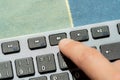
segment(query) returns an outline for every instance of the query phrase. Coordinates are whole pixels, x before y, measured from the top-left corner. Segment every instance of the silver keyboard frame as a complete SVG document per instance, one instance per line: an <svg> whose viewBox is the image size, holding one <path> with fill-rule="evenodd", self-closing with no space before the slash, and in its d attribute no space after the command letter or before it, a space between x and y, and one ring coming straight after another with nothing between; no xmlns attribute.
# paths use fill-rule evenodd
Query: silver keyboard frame
<svg viewBox="0 0 120 80"><path fill-rule="evenodd" d="M19 41L20 45L20 51L19 53L15 53L7 55L4 55L1 50L0 48L0 62L8 61L12 61L12 64L14 76L13 80L28 80L30 78L38 77L43 76L47 76L48 80L50 80L50 75L58 73L67 72L69 73L70 80L72 80L72 77L69 71L67 70L63 71L59 68L58 57L57 59L57 54L59 51L59 50L58 46L50 46L49 42L49 38L48 36L52 34L54 34L66 32L67 34L67 38L71 38L70 37L69 33L72 31L77 30L87 29L88 31L89 36L89 40L84 42L82 42L89 46L96 46L99 51L99 46L103 44L107 44L111 43L120 42L120 36L118 32L116 24L117 25L119 22L120 24L120 20L114 20L112 21L105 22L99 23L91 24L83 26L72 28L64 29L53 31L46 32L42 33L33 34L21 36L14 37L10 38L0 39L0 46L1 44L1 43L6 42L17 40ZM34 76L26 77L22 78L18 78L16 72L14 61L17 59L23 58L27 58L25 57L32 57L34 62L35 74ZM38 72L36 60L36 56L41 55L50 54L48 53L53 53L55 57L56 66L57 68L56 72L54 72L46 74L41 74ZM107 38L97 39L96 40L92 38L91 32L91 28L100 26L104 26L102 25L108 25L109 27L110 33L110 37ZM47 47L42 49L30 50L28 46L28 41L27 43L28 38L40 37L41 36L45 36L46 38L47 43ZM1 49L1 45L0 47Z"/></svg>

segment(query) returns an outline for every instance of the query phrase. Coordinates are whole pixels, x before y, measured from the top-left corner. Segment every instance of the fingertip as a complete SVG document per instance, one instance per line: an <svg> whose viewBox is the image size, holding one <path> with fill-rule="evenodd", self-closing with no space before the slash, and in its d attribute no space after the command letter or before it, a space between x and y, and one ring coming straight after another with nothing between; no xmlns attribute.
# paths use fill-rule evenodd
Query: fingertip
<svg viewBox="0 0 120 80"><path fill-rule="evenodd" d="M59 45L60 49L64 48L66 45L73 41L73 40L65 38L66 39L62 39L59 43Z"/></svg>

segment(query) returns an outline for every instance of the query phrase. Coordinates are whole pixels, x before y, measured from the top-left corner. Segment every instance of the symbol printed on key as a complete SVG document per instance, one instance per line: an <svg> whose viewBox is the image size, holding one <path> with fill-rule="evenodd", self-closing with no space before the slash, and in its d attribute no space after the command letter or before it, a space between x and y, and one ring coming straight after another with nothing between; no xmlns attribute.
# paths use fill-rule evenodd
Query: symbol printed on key
<svg viewBox="0 0 120 80"><path fill-rule="evenodd" d="M108 54L112 51L107 50L106 53L107 54Z"/></svg>
<svg viewBox="0 0 120 80"><path fill-rule="evenodd" d="M30 70L32 69L28 68L29 73L32 71Z"/></svg>
<svg viewBox="0 0 120 80"><path fill-rule="evenodd" d="M97 32L103 32L102 29L98 29L100 30L97 30Z"/></svg>
<svg viewBox="0 0 120 80"><path fill-rule="evenodd" d="M23 74L23 70L21 68L19 71L20 74Z"/></svg>
<svg viewBox="0 0 120 80"><path fill-rule="evenodd" d="M75 76L76 78L80 78L80 74L77 72L76 71Z"/></svg>
<svg viewBox="0 0 120 80"><path fill-rule="evenodd" d="M6 69L8 66L6 63L5 65Z"/></svg>
<svg viewBox="0 0 120 80"><path fill-rule="evenodd" d="M40 41L39 40L35 40L35 43L39 43Z"/></svg>
<svg viewBox="0 0 120 80"><path fill-rule="evenodd" d="M7 71L6 75L7 73L7 76L9 76L9 72Z"/></svg>
<svg viewBox="0 0 120 80"><path fill-rule="evenodd" d="M55 38L58 40L59 40L62 38L60 37Z"/></svg>
<svg viewBox="0 0 120 80"><path fill-rule="evenodd" d="M46 66L42 66L42 69L44 72L46 68L44 67Z"/></svg>
<svg viewBox="0 0 120 80"><path fill-rule="evenodd" d="M53 80L57 80L57 76L53 76Z"/></svg>
<svg viewBox="0 0 120 80"><path fill-rule="evenodd" d="M52 60L51 59L51 56L48 56L48 61Z"/></svg>
<svg viewBox="0 0 120 80"><path fill-rule="evenodd" d="M11 44L7 46L9 47L7 48L12 48L14 46Z"/></svg>
<svg viewBox="0 0 120 80"><path fill-rule="evenodd" d="M40 62L44 61L43 57L42 57L38 59L40 60Z"/></svg>
<svg viewBox="0 0 120 80"><path fill-rule="evenodd" d="M66 67L66 63L64 62L63 61L63 66Z"/></svg>
<svg viewBox="0 0 120 80"><path fill-rule="evenodd" d="M77 36L80 36L82 34L78 33Z"/></svg>

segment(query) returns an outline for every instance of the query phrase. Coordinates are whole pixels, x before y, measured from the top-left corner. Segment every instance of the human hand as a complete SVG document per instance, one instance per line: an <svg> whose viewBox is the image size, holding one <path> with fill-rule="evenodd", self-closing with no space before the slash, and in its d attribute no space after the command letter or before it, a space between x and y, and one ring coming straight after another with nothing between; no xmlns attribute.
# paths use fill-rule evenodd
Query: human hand
<svg viewBox="0 0 120 80"><path fill-rule="evenodd" d="M120 60L113 62L112 63L107 60L100 52L93 48L91 48L80 42L79 42L72 40L68 39L64 39L60 41L59 46L60 49L63 54L70 59L82 70L89 76L91 80L120 80Z"/></svg>

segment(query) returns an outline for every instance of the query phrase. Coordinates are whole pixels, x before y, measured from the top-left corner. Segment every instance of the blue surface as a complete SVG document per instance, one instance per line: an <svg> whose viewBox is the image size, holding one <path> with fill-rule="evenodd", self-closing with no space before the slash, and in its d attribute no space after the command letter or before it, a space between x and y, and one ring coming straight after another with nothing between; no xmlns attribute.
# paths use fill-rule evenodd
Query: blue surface
<svg viewBox="0 0 120 80"><path fill-rule="evenodd" d="M70 7L72 15L73 21L74 26L76 26L88 24L100 22L107 21L111 20L120 19L120 0L69 0Z"/></svg>

